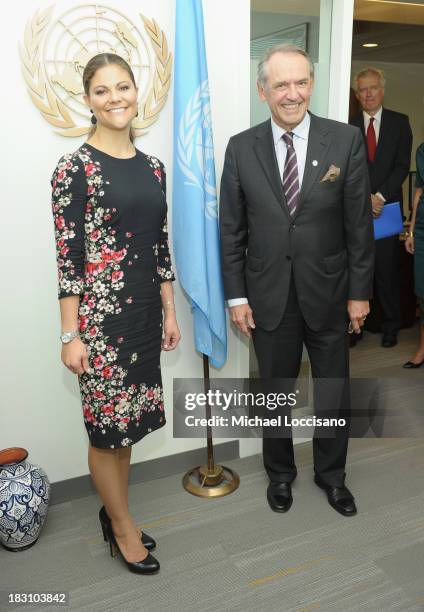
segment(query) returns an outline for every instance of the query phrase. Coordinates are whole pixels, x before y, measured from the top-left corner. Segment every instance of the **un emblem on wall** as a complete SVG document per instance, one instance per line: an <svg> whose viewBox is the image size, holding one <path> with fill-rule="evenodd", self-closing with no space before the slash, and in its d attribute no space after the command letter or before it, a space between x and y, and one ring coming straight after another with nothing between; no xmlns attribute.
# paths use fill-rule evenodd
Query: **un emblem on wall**
<svg viewBox="0 0 424 612"><path fill-rule="evenodd" d="M142 135L157 119L167 99L171 81L172 56L168 49L166 36L154 19L150 20L140 14L144 27L144 36L137 26L118 10L102 5L81 5L65 12L51 24L53 7L37 12L26 26L23 45L19 45L23 74L31 99L43 116L61 136L76 137L88 133L90 126L90 114L83 100L82 74L88 61L97 53L108 52L118 54L131 65L139 91L139 115L132 123L137 135Z"/></svg>

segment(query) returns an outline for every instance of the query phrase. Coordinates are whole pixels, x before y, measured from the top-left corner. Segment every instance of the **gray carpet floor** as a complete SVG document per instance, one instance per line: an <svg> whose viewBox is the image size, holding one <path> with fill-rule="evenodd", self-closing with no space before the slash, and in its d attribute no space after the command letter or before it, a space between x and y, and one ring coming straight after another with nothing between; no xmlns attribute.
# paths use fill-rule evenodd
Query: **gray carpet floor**
<svg viewBox="0 0 424 612"><path fill-rule="evenodd" d="M312 481L312 457L310 443L295 446L299 474L293 489L295 503L287 514L272 513L265 500L267 481L263 471L261 457L257 455L227 463L241 476L239 490L224 498L203 500L186 493L181 486L181 474L130 487L130 504L138 524L158 541L157 556L161 563L160 574L148 577L130 574L119 558L112 559L102 537L97 519L99 503L95 495L52 506L41 537L33 548L17 554L0 549L0 588L2 592L1 610L16 609L6 604L5 591L65 591L69 593L68 609L92 612L174 611L199 612L225 611L304 612L320 611L415 612L424 611L424 439L353 439L350 444L347 482L355 495L359 512L356 517L346 518L339 515L328 505L325 495ZM406 330L403 346L390 351L378 349L378 368L388 359L387 369L395 369L412 353L417 330ZM368 336L352 352L352 367L361 370L367 350L376 350L377 336ZM19 610L52 610L57 608L42 606L20 606Z"/></svg>

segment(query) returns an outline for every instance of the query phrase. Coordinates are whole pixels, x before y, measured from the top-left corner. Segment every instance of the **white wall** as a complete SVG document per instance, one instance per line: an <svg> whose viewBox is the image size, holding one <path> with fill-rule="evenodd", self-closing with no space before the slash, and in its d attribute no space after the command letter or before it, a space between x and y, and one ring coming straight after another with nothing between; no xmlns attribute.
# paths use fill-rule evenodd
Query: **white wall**
<svg viewBox="0 0 424 612"><path fill-rule="evenodd" d="M45 468L52 482L88 473L86 462L87 438L83 424L77 380L60 363L60 328L49 182L52 170L61 154L77 149L84 139L69 139L56 135L31 102L22 77L17 42L22 41L25 25L37 9L52 5L50 0L39 0L35 3L15 0L14 13L1 37L2 57L7 58L3 65L4 96L2 102L2 168L5 172L2 193L2 238L1 243L2 281L2 342L0 432L0 447L23 446L29 450L31 459ZM233 0L225 5L225 20L222 15L222 5L212 0L203 0L218 181L221 174L225 147L230 135L249 127L249 69L250 5L248 0ZM175 287L178 316L183 338L178 351L163 355L162 368L168 425L134 446L133 461L141 461L204 446L204 440L172 439L172 377L202 377L202 359L194 352L190 308L177 283ZM173 49L175 8L174 0L112 0L108 5L115 7L143 27L138 14L154 17L168 36L169 47ZM146 136L136 142L138 147L161 158L168 169L168 185L172 186L172 89L169 99L157 122ZM231 330L229 334L228 363L217 376L235 377L248 375L248 349ZM81 2L56 2L54 18Z"/></svg>
<svg viewBox="0 0 424 612"><path fill-rule="evenodd" d="M354 5L354 0L333 0L332 7L331 46L329 90L328 118L344 122L348 122L349 94L349 67L351 55Z"/></svg>

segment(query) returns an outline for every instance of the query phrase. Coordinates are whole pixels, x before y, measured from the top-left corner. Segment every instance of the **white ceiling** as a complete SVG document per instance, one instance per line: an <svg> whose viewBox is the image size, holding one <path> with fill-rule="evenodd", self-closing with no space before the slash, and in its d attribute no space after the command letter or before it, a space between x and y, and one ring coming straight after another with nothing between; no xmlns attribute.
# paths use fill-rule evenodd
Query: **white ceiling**
<svg viewBox="0 0 424 612"><path fill-rule="evenodd" d="M376 61L412 63L424 63L424 28L422 25L393 23L359 20L355 20L353 25L352 58L356 60L360 60L367 63L372 63ZM376 42L379 46L376 48L363 48L363 43Z"/></svg>
<svg viewBox="0 0 424 612"><path fill-rule="evenodd" d="M424 25L424 0L410 0L386 1L376 0L355 0L354 18L359 20L402 23L420 25ZM255 12L265 12L294 14L318 16L320 11L320 0L251 0L251 10ZM338 2L343 0L334 0Z"/></svg>
<svg viewBox="0 0 424 612"><path fill-rule="evenodd" d="M373 0L355 0L352 57L365 62L382 61L403 62L407 63L414 62L424 63L424 0L412 0L410 5L407 1L385 2ZM311 16L319 16L320 0L251 0L251 7L253 12L263 12L284 13ZM374 49L364 49L361 45L365 42L378 42L379 46ZM344 0L333 0L338 3Z"/></svg>
<svg viewBox="0 0 424 612"><path fill-rule="evenodd" d="M411 0L411 3L399 1L393 2L370 0L355 0L354 18L358 20L399 23L418 25L424 25L424 1L418 0ZM285 3L280 2L280 7Z"/></svg>

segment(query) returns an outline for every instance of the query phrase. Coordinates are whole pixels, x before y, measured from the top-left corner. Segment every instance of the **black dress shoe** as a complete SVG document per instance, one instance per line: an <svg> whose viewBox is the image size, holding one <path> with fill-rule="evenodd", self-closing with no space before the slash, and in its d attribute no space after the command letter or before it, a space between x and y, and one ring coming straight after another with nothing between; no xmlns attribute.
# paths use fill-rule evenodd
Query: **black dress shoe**
<svg viewBox="0 0 424 612"><path fill-rule="evenodd" d="M396 346L398 342L397 339L397 335L395 334L383 334L382 341L382 346L385 348L390 348Z"/></svg>
<svg viewBox="0 0 424 612"><path fill-rule="evenodd" d="M130 562L125 558L117 542L112 527L112 523L108 522L106 527L107 537L110 547L110 553L113 558L119 553L129 570L134 573L141 574L154 574L158 572L160 568L160 564L156 558L148 552L146 557L142 561Z"/></svg>
<svg viewBox="0 0 424 612"><path fill-rule="evenodd" d="M329 503L336 511L345 516L352 516L356 515L357 511L353 495L346 486L336 487L328 485L315 476L314 480L317 485L326 492L328 501Z"/></svg>
<svg viewBox="0 0 424 612"><path fill-rule="evenodd" d="M111 519L107 514L106 510L104 506L102 506L99 512L99 518L101 525L104 537L104 541L108 541L108 536L107 527L110 522L111 524ZM149 551L154 549L156 546L155 540L148 535L142 531L141 537L141 541L146 549Z"/></svg>
<svg viewBox="0 0 424 612"><path fill-rule="evenodd" d="M411 361L406 361L408 362L404 363L402 367L406 369L415 369L419 368L424 364L424 360L418 363L415 363Z"/></svg>
<svg viewBox="0 0 424 612"><path fill-rule="evenodd" d="M284 483L272 482L268 485L267 494L267 499L270 506L273 511L282 513L287 512L290 508L292 504L293 500L290 483Z"/></svg>

